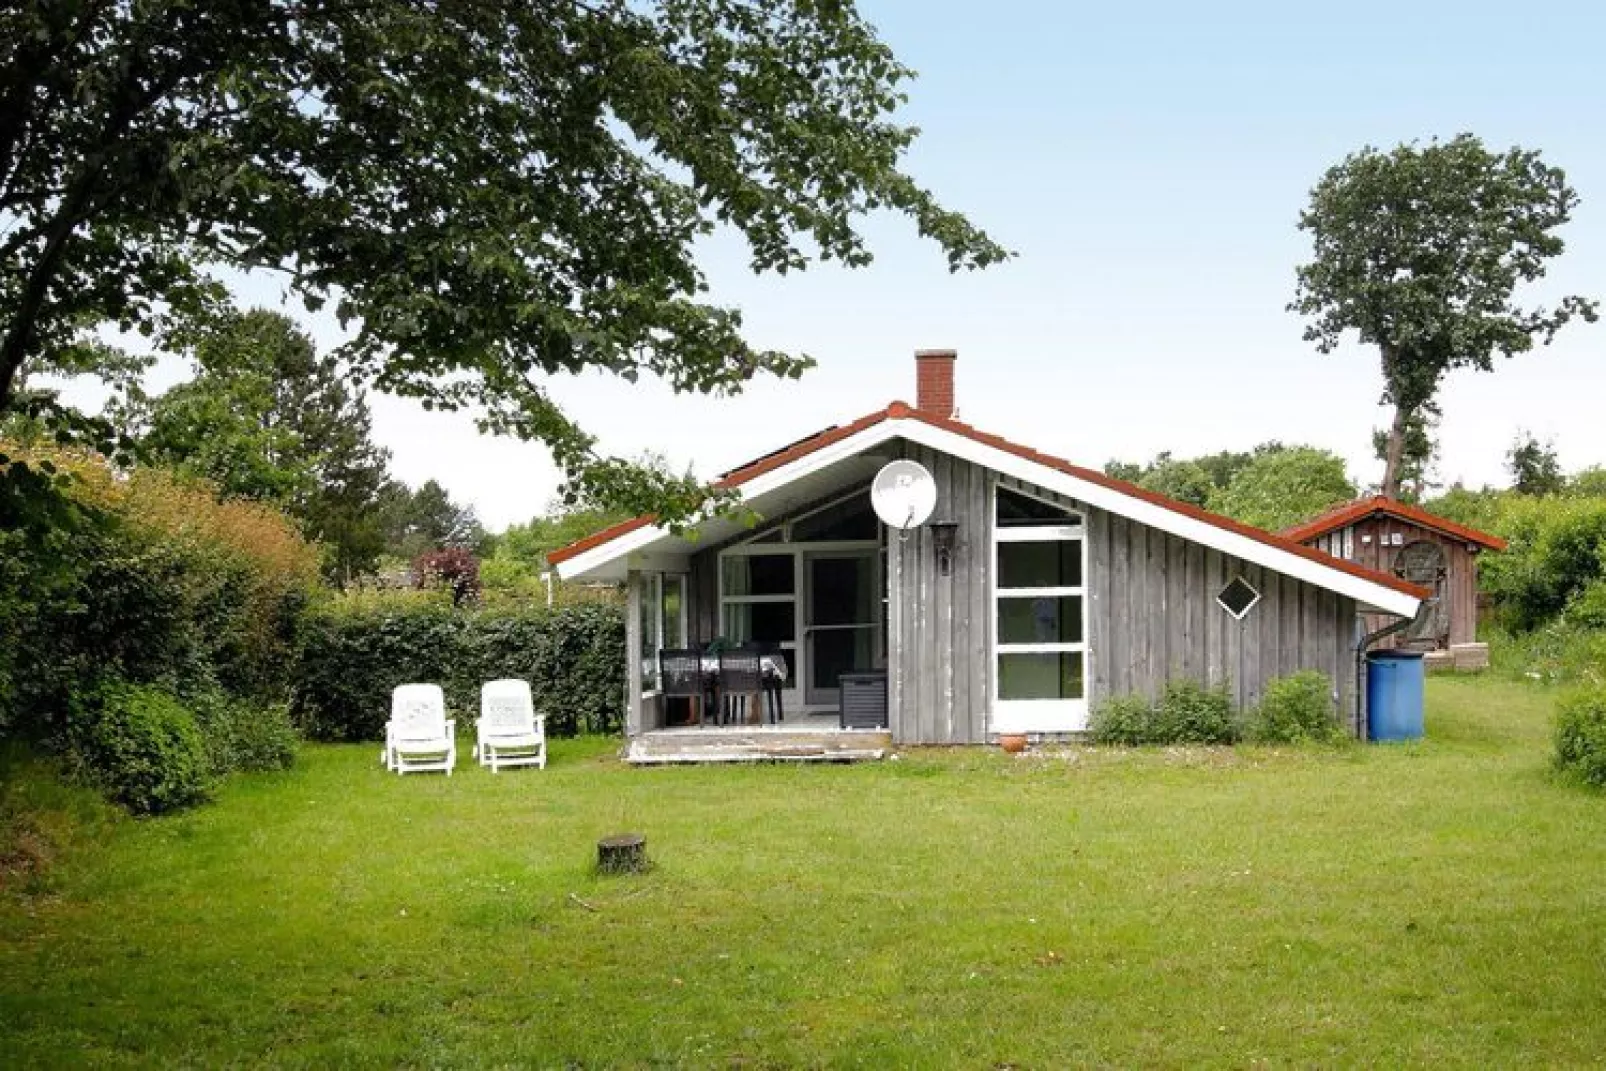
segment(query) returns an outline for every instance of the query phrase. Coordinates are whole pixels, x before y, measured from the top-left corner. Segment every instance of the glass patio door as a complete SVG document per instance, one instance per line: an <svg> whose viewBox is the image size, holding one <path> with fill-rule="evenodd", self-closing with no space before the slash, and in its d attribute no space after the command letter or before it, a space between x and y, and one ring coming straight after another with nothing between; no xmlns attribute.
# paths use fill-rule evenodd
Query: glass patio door
<svg viewBox="0 0 1606 1071"><path fill-rule="evenodd" d="M877 550L868 549L860 551L820 552L804 554L804 702L809 705L833 706L840 704L840 674L875 668L878 627L879 588L876 582Z"/></svg>

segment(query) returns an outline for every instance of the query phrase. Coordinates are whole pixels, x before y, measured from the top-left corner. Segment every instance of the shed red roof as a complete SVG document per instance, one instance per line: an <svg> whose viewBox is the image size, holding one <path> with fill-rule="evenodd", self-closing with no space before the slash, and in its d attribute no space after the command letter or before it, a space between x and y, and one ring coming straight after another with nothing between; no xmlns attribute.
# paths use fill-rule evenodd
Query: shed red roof
<svg viewBox="0 0 1606 1071"><path fill-rule="evenodd" d="M919 410L899 401L850 423L829 428L733 470L715 482L717 487L732 488L889 419L919 421L1163 508L1419 599L1431 597L1431 591L1395 577L1324 553L1287 537L1260 529L1161 495L1124 481L979 430L967 424ZM650 524L656 519L650 514L615 525L548 555L554 565Z"/></svg>
<svg viewBox="0 0 1606 1071"><path fill-rule="evenodd" d="M1460 524L1409 504L1381 496L1376 496L1343 505L1302 524L1285 530L1281 535L1301 543L1349 526L1359 521L1375 515L1391 516L1421 527L1489 549L1498 551L1506 549L1507 543L1504 539Z"/></svg>

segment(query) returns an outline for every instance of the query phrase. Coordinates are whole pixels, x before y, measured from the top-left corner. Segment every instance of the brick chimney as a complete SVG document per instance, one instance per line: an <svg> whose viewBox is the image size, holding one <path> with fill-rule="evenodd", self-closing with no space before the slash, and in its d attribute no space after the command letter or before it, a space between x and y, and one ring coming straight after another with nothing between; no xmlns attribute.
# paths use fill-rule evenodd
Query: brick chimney
<svg viewBox="0 0 1606 1071"><path fill-rule="evenodd" d="M917 377L916 408L920 411L944 419L953 418L956 414L954 386L954 368L957 357L957 351L950 349L916 351Z"/></svg>

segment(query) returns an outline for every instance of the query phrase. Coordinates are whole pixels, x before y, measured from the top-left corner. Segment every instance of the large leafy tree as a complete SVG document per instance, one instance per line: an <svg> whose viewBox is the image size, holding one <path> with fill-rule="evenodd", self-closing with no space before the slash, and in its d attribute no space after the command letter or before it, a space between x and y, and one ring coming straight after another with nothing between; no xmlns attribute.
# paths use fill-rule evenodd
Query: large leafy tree
<svg viewBox="0 0 1606 1071"><path fill-rule="evenodd" d="M798 376L808 359L749 346L736 311L707 303L696 244L720 224L746 236L754 270L787 272L822 258L859 266L871 259L858 222L876 210L903 213L942 248L952 269L987 266L1006 252L899 169L916 131L892 120L910 74L847 0L435 0L25 0L0 7L0 412L14 404L20 371L61 351L95 324L160 333L210 309L222 296L208 272L218 265L275 272L310 306L329 300L355 334L340 356L380 387L442 408L473 407L487 428L547 443L565 472L627 510L655 507L670 521L699 507L703 489L607 457L548 397L548 378L597 368L629 379L654 373L682 391L735 392L758 373Z"/></svg>
<svg viewBox="0 0 1606 1071"><path fill-rule="evenodd" d="M378 512L385 534L387 552L410 561L422 554L443 550L465 550L484 555L489 549L488 538L474 508L454 501L438 481L430 479L415 489L399 484L392 484L383 491Z"/></svg>
<svg viewBox="0 0 1606 1071"><path fill-rule="evenodd" d="M1579 201L1561 169L1546 165L1537 152L1518 148L1491 153L1477 137L1463 134L1449 141L1402 145L1386 153L1368 146L1328 171L1316 186L1298 224L1313 240L1312 260L1298 268L1296 296L1289 308L1309 318L1304 337L1329 354L1350 330L1380 353L1384 381L1383 402L1394 407L1385 454L1384 495L1399 496L1410 426L1431 407L1445 373L1461 367L1492 371L1494 356L1512 356L1547 342L1574 316L1595 320L1596 304L1577 296L1564 297L1553 308L1520 306L1513 297L1519 284L1538 280L1565 245L1558 233Z"/></svg>
<svg viewBox="0 0 1606 1071"><path fill-rule="evenodd" d="M1354 498L1358 490L1347 475L1344 459L1325 450L1303 446L1285 447L1280 446L1257 450L1252 460L1234 474L1229 485L1212 493L1208 507L1214 511L1271 531L1286 528L1318 514L1328 508Z"/></svg>
<svg viewBox="0 0 1606 1071"><path fill-rule="evenodd" d="M1274 440L1259 444L1250 451L1224 451L1195 458L1177 458L1169 451L1161 451L1147 465L1113 460L1105 465L1105 473L1139 485L1146 489L1195 506L1209 507L1212 498L1228 488L1237 474L1258 458L1291 449Z"/></svg>
<svg viewBox="0 0 1606 1071"><path fill-rule="evenodd" d="M199 336L192 350L196 376L149 402L143 444L148 458L199 473L216 482L225 494L274 502L302 521L308 535L326 545L326 574L340 584L373 567L385 544L377 509L390 455L371 441L371 418L365 396L347 386L346 370L333 356L318 354L311 338L282 313L259 309L226 315Z"/></svg>

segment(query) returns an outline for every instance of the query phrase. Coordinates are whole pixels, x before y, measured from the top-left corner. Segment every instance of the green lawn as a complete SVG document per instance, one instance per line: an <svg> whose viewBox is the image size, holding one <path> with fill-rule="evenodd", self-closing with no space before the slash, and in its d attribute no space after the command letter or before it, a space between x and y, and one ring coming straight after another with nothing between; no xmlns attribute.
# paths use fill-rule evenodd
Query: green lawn
<svg viewBox="0 0 1606 1071"><path fill-rule="evenodd" d="M1606 1052L1606 798L1556 782L1547 771L1548 694L1488 681L1434 681L1426 745L1332 751L1075 752L1016 760L988 751L917 752L878 766L622 769L606 741L559 742L549 770L397 778L380 770L375 747L308 746L295 772L233 780L215 805L178 818L113 824L94 847L59 864L47 895L0 897L0 1064L293 1065L1062 1065L1590 1063ZM658 867L646 877L606 880L589 873L597 837L626 828L645 833Z"/></svg>

